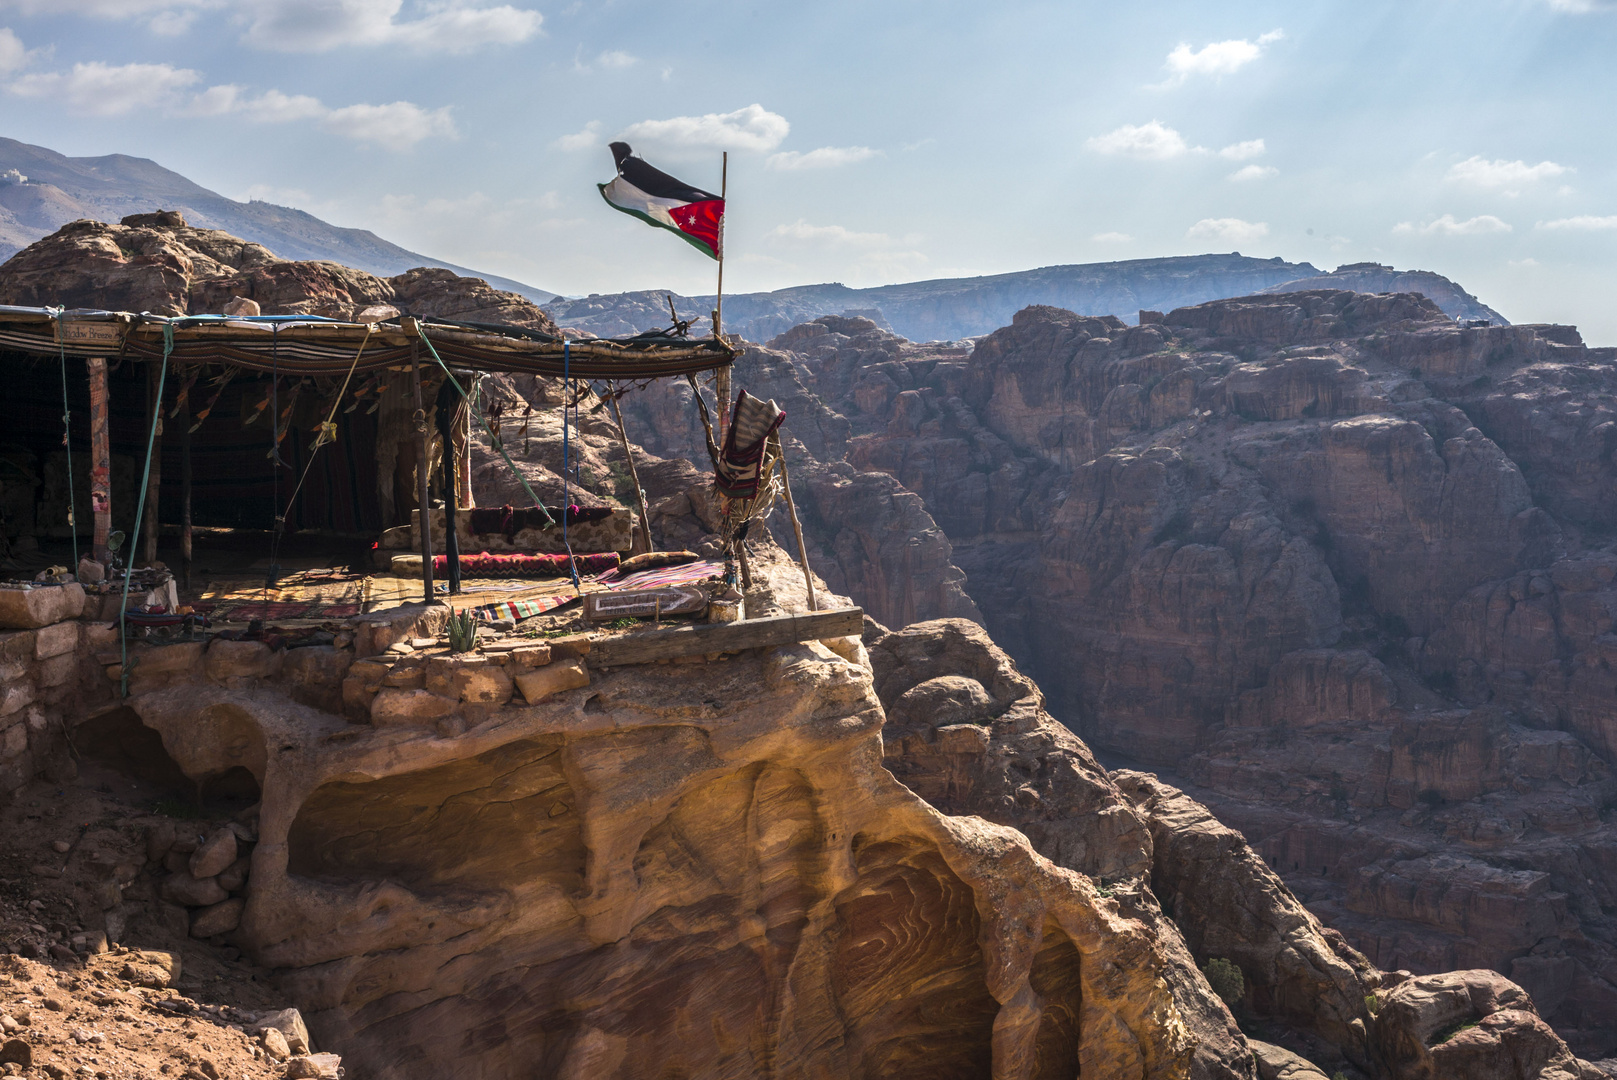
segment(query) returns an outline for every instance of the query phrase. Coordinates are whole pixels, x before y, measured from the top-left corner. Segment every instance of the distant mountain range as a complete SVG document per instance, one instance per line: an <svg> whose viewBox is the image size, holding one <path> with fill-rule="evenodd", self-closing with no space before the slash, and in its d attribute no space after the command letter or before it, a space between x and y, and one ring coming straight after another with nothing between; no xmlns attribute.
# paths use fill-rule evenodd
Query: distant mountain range
<svg viewBox="0 0 1617 1080"><path fill-rule="evenodd" d="M558 298L553 292L404 249L366 230L337 227L303 211L262 201L238 202L205 188L151 160L123 155L75 158L15 140L0 137L0 261L70 221L86 217L115 223L125 215L160 210L179 210L193 226L219 229L262 244L283 259L330 260L386 277L417 267L441 267L488 281L494 287L514 292L540 304Z"/></svg>
<svg viewBox="0 0 1617 1080"><path fill-rule="evenodd" d="M958 340L983 335L1009 323L1016 311L1033 304L1051 305L1094 316L1113 314L1133 323L1141 309L1162 311L1228 297L1316 288L1423 292L1453 318L1507 324L1505 319L1447 278L1425 271L1405 272L1371 263L1353 264L1326 274L1310 264L1248 257L1232 253L1059 266L974 278L941 279L860 289L837 284L813 285L724 297L723 329L761 343L796 325L827 314L863 315L911 341ZM609 337L670 325L669 300L682 319L695 319L692 333L708 333L714 295L688 297L654 290L555 300L544 307L558 325Z"/></svg>
<svg viewBox="0 0 1617 1080"><path fill-rule="evenodd" d="M1314 288L1422 292L1454 319L1507 321L1449 279L1427 271L1402 271L1372 263L1352 264L1326 274L1310 264L1227 253L1057 266L981 277L940 279L859 289L832 282L724 297L724 329L763 342L799 324L827 314L859 314L913 341L957 340L983 335L1009 323L1016 312L1034 303L1066 308L1085 315L1116 315L1132 323L1141 309L1161 311L1227 297ZM571 298L404 249L366 230L337 227L303 211L257 200L239 203L146 159L120 155L78 158L0 137L0 261L71 220L85 217L114 222L126 215L163 209L181 211L192 226L220 229L262 244L283 259L331 260L386 277L420 266L443 267L541 303L558 325L608 337L670 325L669 300L697 334L708 333L715 296L687 296L654 290Z"/></svg>

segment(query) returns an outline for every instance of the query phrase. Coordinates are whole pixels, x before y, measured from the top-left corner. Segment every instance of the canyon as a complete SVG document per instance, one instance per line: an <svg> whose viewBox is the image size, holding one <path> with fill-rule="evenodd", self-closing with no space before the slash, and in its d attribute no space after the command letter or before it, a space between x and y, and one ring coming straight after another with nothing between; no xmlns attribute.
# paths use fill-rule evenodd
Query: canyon
<svg viewBox="0 0 1617 1080"><path fill-rule="evenodd" d="M306 1014L314 1040L363 1076L753 1076L1532 1077L1594 1080L1609 1073L1617 990L1608 651L1617 609L1609 520L1615 351L1587 349L1569 326L1462 326L1423 295L1290 288L1116 319L1035 305L973 345L911 343L862 316L822 315L742 354L734 383L785 407L787 457L823 603L864 608L864 634L656 666L614 666L571 644L584 684L526 704L511 691L516 654L497 661L507 675L437 673L394 645L441 633L442 614L410 606L353 628L346 642L282 652L244 641L143 650L125 709L112 710L105 623L84 602L8 615L6 699L0 780L26 803L44 772L70 784L60 730L118 745L159 732L163 765L200 784L248 773L255 796L246 866L232 896L150 821L138 852L84 856L83 923L244 950ZM176 314L210 312L238 294L278 311L353 317L379 304L550 331L550 318L527 300L442 271L386 277L287 259L219 233L145 220L71 226L0 267L0 302L85 304L100 296ZM695 387L665 379L621 400L659 546L714 551L716 524ZM567 448L552 407L506 447L542 497L629 504L617 426L586 407ZM750 542L756 581L748 611L801 612L806 601L789 523L778 512ZM509 502L520 489L484 436L471 447L479 503ZM489 377L486 401L558 405L558 380ZM1226 1002L1204 973L1217 960L1240 972ZM224 904L234 928L195 935L197 923Z"/></svg>

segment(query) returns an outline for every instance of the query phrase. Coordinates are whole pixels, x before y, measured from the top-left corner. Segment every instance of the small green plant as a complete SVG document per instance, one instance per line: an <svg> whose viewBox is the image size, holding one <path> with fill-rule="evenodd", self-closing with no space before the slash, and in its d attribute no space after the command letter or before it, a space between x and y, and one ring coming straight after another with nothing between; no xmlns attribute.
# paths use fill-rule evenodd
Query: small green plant
<svg viewBox="0 0 1617 1080"><path fill-rule="evenodd" d="M1381 1003L1378 994L1372 993L1364 996L1364 1002L1368 1012L1373 1017L1378 1016L1381 1007Z"/></svg>
<svg viewBox="0 0 1617 1080"><path fill-rule="evenodd" d="M617 630L627 629L635 625L637 621L634 617L625 616L612 620L606 624L607 628Z"/></svg>
<svg viewBox="0 0 1617 1080"><path fill-rule="evenodd" d="M463 653L472 651L475 647L478 630L478 624L471 610L467 609L461 612L451 614L448 623L448 636L451 653Z"/></svg>
<svg viewBox="0 0 1617 1080"><path fill-rule="evenodd" d="M1350 1079L1345 1072L1338 1070L1333 1075L1332 1080L1350 1080Z"/></svg>
<svg viewBox="0 0 1617 1080"><path fill-rule="evenodd" d="M1097 895L1103 898L1111 898L1114 894L1114 888L1103 878L1095 879L1095 888Z"/></svg>
<svg viewBox="0 0 1617 1080"><path fill-rule="evenodd" d="M1435 1046L1442 1044L1460 1033L1477 1027L1478 1023L1474 1020L1450 1025L1438 1031L1434 1036L1430 1045Z"/></svg>
<svg viewBox="0 0 1617 1080"><path fill-rule="evenodd" d="M188 820L200 819L205 816L201 809L191 804L182 801L170 799L160 799L155 802L152 809L155 814L175 819Z"/></svg>
<svg viewBox="0 0 1617 1080"><path fill-rule="evenodd" d="M1241 1001L1244 995L1244 979L1240 968L1226 958L1210 958L1202 971L1212 989L1225 1004L1232 1007Z"/></svg>

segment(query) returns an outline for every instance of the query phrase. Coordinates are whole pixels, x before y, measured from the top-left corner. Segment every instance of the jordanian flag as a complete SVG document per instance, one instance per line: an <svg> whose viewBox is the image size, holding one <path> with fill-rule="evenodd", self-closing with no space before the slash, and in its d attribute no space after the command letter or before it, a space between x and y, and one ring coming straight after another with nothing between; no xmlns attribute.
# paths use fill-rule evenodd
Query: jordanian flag
<svg viewBox="0 0 1617 1080"><path fill-rule="evenodd" d="M651 224L674 232L712 258L719 258L724 201L721 197L691 186L653 167L632 152L628 143L614 142L609 145L619 173L614 180L598 187L606 201L615 208Z"/></svg>

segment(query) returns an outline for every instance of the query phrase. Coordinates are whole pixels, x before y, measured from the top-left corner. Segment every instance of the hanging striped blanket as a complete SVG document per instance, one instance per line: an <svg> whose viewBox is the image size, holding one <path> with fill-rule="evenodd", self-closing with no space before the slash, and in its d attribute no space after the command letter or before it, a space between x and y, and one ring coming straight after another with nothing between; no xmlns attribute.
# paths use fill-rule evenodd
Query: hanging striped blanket
<svg viewBox="0 0 1617 1080"><path fill-rule="evenodd" d="M760 471L767 439L783 422L786 413L772 401L764 402L742 390L735 405L729 430L715 472L715 488L720 494L733 499L751 499L757 495L760 479Z"/></svg>
<svg viewBox="0 0 1617 1080"><path fill-rule="evenodd" d="M669 585L692 583L723 575L723 560L701 560L677 566L661 567L628 574L613 571L601 575L595 580L613 590L647 588Z"/></svg>

